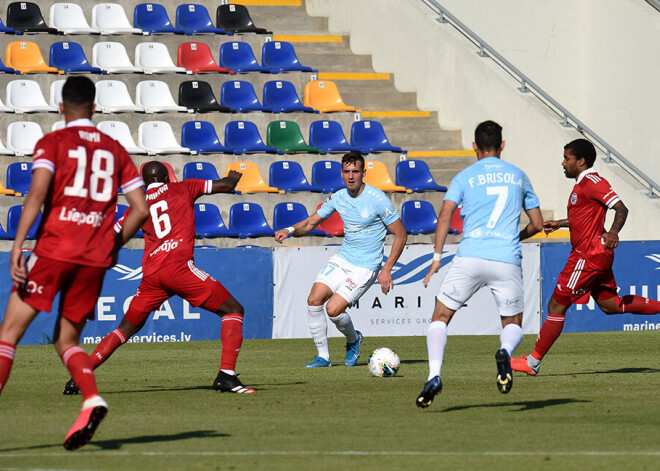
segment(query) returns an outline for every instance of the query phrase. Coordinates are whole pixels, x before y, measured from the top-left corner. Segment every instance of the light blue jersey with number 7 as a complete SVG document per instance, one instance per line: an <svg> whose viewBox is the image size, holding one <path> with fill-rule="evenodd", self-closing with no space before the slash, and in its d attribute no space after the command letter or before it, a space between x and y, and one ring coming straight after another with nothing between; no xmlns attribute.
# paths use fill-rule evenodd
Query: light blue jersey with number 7
<svg viewBox="0 0 660 471"><path fill-rule="evenodd" d="M521 211L539 207L539 201L526 174L514 165L495 157L487 157L478 161L455 176L445 196L445 200L450 200L461 206L460 213L464 221L463 230L463 238L459 245L457 256L477 258L520 265L522 257L520 239L519 241Z"/></svg>

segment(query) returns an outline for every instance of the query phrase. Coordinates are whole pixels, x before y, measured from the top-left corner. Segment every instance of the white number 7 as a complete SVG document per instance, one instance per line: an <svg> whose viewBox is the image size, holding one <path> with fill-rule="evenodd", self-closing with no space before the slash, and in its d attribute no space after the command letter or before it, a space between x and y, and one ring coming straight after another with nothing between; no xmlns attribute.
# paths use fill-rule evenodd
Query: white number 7
<svg viewBox="0 0 660 471"><path fill-rule="evenodd" d="M504 209L508 196L508 186L500 186L490 187L490 186L486 188L487 194L491 196L496 195L497 199L489 220L487 224L487 229L493 229L496 225Z"/></svg>

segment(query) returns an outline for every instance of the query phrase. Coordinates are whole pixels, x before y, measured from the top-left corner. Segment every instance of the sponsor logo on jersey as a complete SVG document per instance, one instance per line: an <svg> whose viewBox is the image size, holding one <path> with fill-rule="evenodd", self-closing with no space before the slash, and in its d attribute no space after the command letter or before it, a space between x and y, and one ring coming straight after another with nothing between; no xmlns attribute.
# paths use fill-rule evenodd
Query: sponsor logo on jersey
<svg viewBox="0 0 660 471"><path fill-rule="evenodd" d="M348 278L346 281L346 285L349 289L354 290L357 286L357 285L352 279Z"/></svg>
<svg viewBox="0 0 660 471"><path fill-rule="evenodd" d="M96 211L92 211L88 213L78 211L75 207L71 209L64 207L62 207L59 217L60 221L72 222L78 225L90 225L93 227L100 227L105 219L105 215L103 213Z"/></svg>
<svg viewBox="0 0 660 471"><path fill-rule="evenodd" d="M150 256L153 256L160 252L163 252L168 253L173 250L177 248L180 242L183 242L183 238L178 240L167 240L163 242L160 246L150 253Z"/></svg>
<svg viewBox="0 0 660 471"><path fill-rule="evenodd" d="M571 197L570 198L570 202L573 206L574 205L578 202L577 201L578 198L576 193L572 193Z"/></svg>

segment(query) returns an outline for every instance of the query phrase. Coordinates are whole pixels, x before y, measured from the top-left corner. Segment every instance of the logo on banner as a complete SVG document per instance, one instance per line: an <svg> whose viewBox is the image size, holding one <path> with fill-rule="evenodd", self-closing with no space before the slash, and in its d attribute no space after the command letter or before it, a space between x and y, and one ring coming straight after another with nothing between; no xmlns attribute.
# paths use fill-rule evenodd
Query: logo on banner
<svg viewBox="0 0 660 471"><path fill-rule="evenodd" d="M426 254L406 263L397 262L394 266L392 272L392 278L395 284L402 285L414 283L418 281L423 280L427 273L432 261L432 254ZM448 264L453 259L454 255L447 252L443 252L442 263L444 265ZM383 262L387 262L387 257L384 257Z"/></svg>
<svg viewBox="0 0 660 471"><path fill-rule="evenodd" d="M137 280L142 278L142 268L140 265L138 268L134 269L130 267L123 265L117 264L111 268L112 270L124 275L126 275L116 280L121 281L125 280L132 281Z"/></svg>
<svg viewBox="0 0 660 471"><path fill-rule="evenodd" d="M652 254L650 255L646 255L645 258L647 258L659 264L660 265L660 254ZM657 267L654 269L659 270L660 270L660 266Z"/></svg>

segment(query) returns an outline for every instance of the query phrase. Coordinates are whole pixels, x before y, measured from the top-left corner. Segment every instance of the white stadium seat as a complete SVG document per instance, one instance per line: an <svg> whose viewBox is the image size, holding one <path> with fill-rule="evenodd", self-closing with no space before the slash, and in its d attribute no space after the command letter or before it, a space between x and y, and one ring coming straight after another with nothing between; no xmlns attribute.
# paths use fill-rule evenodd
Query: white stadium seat
<svg viewBox="0 0 660 471"><path fill-rule="evenodd" d="M52 124L51 130L52 132L63 129L66 127L66 124L64 120L59 120Z"/></svg>
<svg viewBox="0 0 660 471"><path fill-rule="evenodd" d="M93 45L92 61L92 65L107 71L109 73L138 73L143 72L141 68L136 67L131 63L124 45L118 42L100 42Z"/></svg>
<svg viewBox="0 0 660 471"><path fill-rule="evenodd" d="M54 3L50 9L50 23L52 27L57 29L65 34L98 34L101 32L98 29L90 27L85 17L81 6L75 3Z"/></svg>
<svg viewBox="0 0 660 471"><path fill-rule="evenodd" d="M164 121L150 121L141 123L138 129L138 145L146 150L149 155L166 154L179 153L186 154L190 154L190 149L180 146L175 137L170 124Z"/></svg>
<svg viewBox="0 0 660 471"><path fill-rule="evenodd" d="M144 108L135 105L124 82L117 80L101 80L96 83L96 97L97 111L104 113L131 112L144 112Z"/></svg>
<svg viewBox="0 0 660 471"><path fill-rule="evenodd" d="M51 106L56 107L54 108L59 109L59 104L62 103L62 89L64 84L66 80L62 78L61 80L57 80L51 83L50 90L50 98L49 102Z"/></svg>
<svg viewBox="0 0 660 471"><path fill-rule="evenodd" d="M34 122L29 122L17 121L9 124L7 131L7 148L18 156L29 155L33 154L35 145L44 135L40 125Z"/></svg>
<svg viewBox="0 0 660 471"><path fill-rule="evenodd" d="M172 60L166 45L162 43L154 42L139 43L135 49L135 65L141 68L145 74L166 73L186 73L186 69L182 67L177 67Z"/></svg>
<svg viewBox="0 0 660 471"><path fill-rule="evenodd" d="M189 112L185 106L180 106L176 104L172 96L168 85L164 81L147 80L138 83L136 89L136 104L144 109L146 113L169 112Z"/></svg>
<svg viewBox="0 0 660 471"><path fill-rule="evenodd" d="M142 34L141 28L134 28L129 22L125 12L122 6L118 4L108 3L101 3L94 6L92 10L92 27L98 29L103 35L118 34Z"/></svg>
<svg viewBox="0 0 660 471"><path fill-rule="evenodd" d="M143 154L148 152L146 150L137 146L134 141L129 128L126 123L119 121L103 121L98 123L97 128L101 131L117 141L126 149L129 154Z"/></svg>
<svg viewBox="0 0 660 471"><path fill-rule="evenodd" d="M58 112L59 108L49 105L46 101L39 85L36 81L30 80L13 80L7 84L6 90L7 98L7 105L13 108L16 113L45 112Z"/></svg>
<svg viewBox="0 0 660 471"><path fill-rule="evenodd" d="M1 99L0 102L0 112L9 112L13 113L14 112L14 108L8 106L3 103Z"/></svg>

